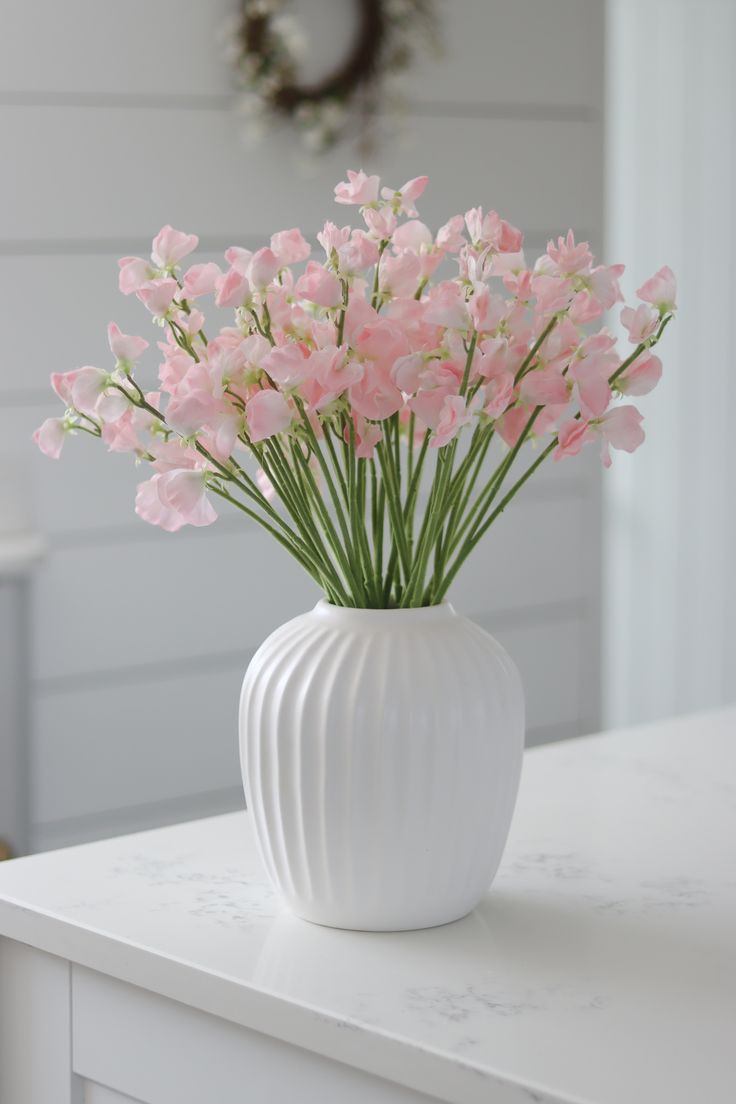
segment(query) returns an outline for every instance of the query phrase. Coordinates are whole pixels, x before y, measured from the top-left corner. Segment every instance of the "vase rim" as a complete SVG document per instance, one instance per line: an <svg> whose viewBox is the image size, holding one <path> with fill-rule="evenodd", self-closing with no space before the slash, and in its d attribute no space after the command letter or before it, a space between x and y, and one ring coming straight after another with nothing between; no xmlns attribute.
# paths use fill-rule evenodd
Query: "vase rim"
<svg viewBox="0 0 736 1104"><path fill-rule="evenodd" d="M321 599L314 608L314 612L321 617L340 622L354 621L358 619L363 622L389 622L393 624L408 621L415 623L425 623L433 621L445 621L458 615L451 602L445 601L429 606L406 608L369 608L337 606L325 599Z"/></svg>

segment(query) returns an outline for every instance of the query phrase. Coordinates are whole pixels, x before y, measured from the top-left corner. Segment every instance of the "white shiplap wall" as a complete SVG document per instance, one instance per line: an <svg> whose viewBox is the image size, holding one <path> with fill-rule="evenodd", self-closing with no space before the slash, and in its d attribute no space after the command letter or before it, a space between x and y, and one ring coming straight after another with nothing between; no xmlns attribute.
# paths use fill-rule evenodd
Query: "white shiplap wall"
<svg viewBox="0 0 736 1104"><path fill-rule="evenodd" d="M138 474L125 457L107 456L89 439L71 441L58 465L43 459L28 445L28 433L54 408L45 384L50 371L107 361L104 324L113 317L128 332L147 332L145 311L116 292L116 257L146 251L151 235L165 222L199 233L205 254L237 242L263 244L273 229L296 224L312 234L333 211L331 186L361 159L351 150L333 149L309 171L302 171L292 132L279 129L254 150L243 146L230 104L231 78L218 44L218 30L234 6L228 0L206 3L139 0L1 0L0 144L13 166L0 180L0 276L4 353L0 376L0 434L29 477L37 526L48 536L49 552L33 586L31 609L30 813L33 845L39 848L232 807L240 802L235 726L238 685L248 656L267 632L314 601L315 593L277 546L231 517L206 531L164 535L136 520L131 505ZM421 215L433 224L480 201L526 229L531 251L570 225L600 242L602 4L588 0L457 1L437 4L443 25L444 58L419 65L404 83L410 106L403 135L378 149L365 166L397 184L422 171L431 175ZM599 483L595 465L585 461L546 470L496 528L454 590L455 603L490 628L506 644L522 668L528 691L531 742L595 728L598 714ZM344 21L346 5L319 0Z"/></svg>

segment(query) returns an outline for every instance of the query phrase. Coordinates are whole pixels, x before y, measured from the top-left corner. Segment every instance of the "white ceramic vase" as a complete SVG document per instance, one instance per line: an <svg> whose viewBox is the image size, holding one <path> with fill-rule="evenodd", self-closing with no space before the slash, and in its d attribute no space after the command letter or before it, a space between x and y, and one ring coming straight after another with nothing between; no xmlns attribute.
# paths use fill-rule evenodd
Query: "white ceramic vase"
<svg viewBox="0 0 736 1104"><path fill-rule="evenodd" d="M403 610L362 610L334 607L323 600L310 612L291 620L269 636L254 656L245 675L240 702L241 759L247 801L265 868L292 911L307 920L337 927L370 930L398 930L435 926L460 918L473 909L492 882L506 842L518 788L523 748L524 716L523 695L518 672L500 643L449 605Z"/></svg>

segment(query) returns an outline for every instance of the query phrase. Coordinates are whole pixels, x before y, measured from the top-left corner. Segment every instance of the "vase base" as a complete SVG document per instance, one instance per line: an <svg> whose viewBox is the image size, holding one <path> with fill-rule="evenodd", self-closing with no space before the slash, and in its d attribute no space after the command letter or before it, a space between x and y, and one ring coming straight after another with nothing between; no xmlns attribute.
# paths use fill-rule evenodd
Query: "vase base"
<svg viewBox="0 0 736 1104"><path fill-rule="evenodd" d="M341 930L383 933L423 930L450 925L466 917L477 907L477 902L469 907L465 906L460 910L454 910L444 915L440 914L432 918L421 919L416 917L404 921L392 920L383 921L377 920L371 922L354 920L347 917L329 918L312 914L290 907L289 911L299 919L318 926Z"/></svg>

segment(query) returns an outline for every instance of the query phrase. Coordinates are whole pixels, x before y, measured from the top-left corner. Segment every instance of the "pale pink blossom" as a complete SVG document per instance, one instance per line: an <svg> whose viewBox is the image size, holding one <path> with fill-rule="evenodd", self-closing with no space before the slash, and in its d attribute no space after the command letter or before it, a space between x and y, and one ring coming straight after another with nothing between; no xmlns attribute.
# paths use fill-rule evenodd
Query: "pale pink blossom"
<svg viewBox="0 0 736 1104"><path fill-rule="evenodd" d="M42 452L47 456L54 459L58 459L61 453L65 437L68 431L68 425L65 418L49 417L34 432L32 438Z"/></svg>
<svg viewBox="0 0 736 1104"><path fill-rule="evenodd" d="M413 352L397 359L391 370L391 378L398 388L406 394L414 394L419 388L426 361L420 352Z"/></svg>
<svg viewBox="0 0 736 1104"><path fill-rule="evenodd" d="M558 433L558 443L553 453L553 460L558 461L564 457L577 455L586 443L594 439L595 432L588 422L582 419L572 419L562 425Z"/></svg>
<svg viewBox="0 0 736 1104"><path fill-rule="evenodd" d="M384 256L381 266L379 284L382 295L394 298L409 297L415 293L420 277L420 264L419 259L415 253L407 251L394 256Z"/></svg>
<svg viewBox="0 0 736 1104"><path fill-rule="evenodd" d="M469 405L465 398L459 395L449 395L445 397L437 423L435 431L430 442L430 447L437 449L446 445L457 435L461 428L472 423L475 415L482 403L482 395L478 392Z"/></svg>
<svg viewBox="0 0 736 1104"><path fill-rule="evenodd" d="M150 281L139 288L136 293L138 298L155 318L165 318L169 312L173 301L179 290L176 280L172 278L165 278Z"/></svg>
<svg viewBox="0 0 736 1104"><path fill-rule="evenodd" d="M662 315L676 309L676 298L677 290L676 279L673 272L668 266L664 266L641 286L637 292L639 298L654 305Z"/></svg>
<svg viewBox="0 0 736 1104"><path fill-rule="evenodd" d="M278 259L281 266L295 264L307 259L311 252L311 246L304 238L300 229L294 228L274 233L271 237L270 242L271 250Z"/></svg>
<svg viewBox="0 0 736 1104"><path fill-rule="evenodd" d="M454 329L463 330L469 326L469 316L462 290L456 283L445 281L433 287L429 294L424 311L424 317L427 322Z"/></svg>
<svg viewBox="0 0 736 1104"><path fill-rule="evenodd" d="M379 254L377 242L363 231L354 230L348 242L338 248L338 266L342 275L354 275L377 263Z"/></svg>
<svg viewBox="0 0 736 1104"><path fill-rule="evenodd" d="M112 386L110 374L92 366L86 366L78 370L71 391L71 405L77 410L92 417L99 416L111 421L123 414L129 405L129 400L122 393Z"/></svg>
<svg viewBox="0 0 736 1104"><path fill-rule="evenodd" d="M105 423L102 427L102 439L110 452L139 452L142 447L138 434L137 426L134 420L134 407L129 407L120 418L113 422Z"/></svg>
<svg viewBox="0 0 736 1104"><path fill-rule="evenodd" d="M266 389L257 392L246 404L246 416L250 437L253 442L258 442L285 431L290 426L292 419L292 413L288 403L282 394L276 390Z"/></svg>
<svg viewBox="0 0 736 1104"><path fill-rule="evenodd" d="M521 398L526 402L532 405L553 405L566 404L569 399L569 386L561 370L552 364L542 367L533 369L524 376L521 382L520 389Z"/></svg>
<svg viewBox="0 0 736 1104"><path fill-rule="evenodd" d="M386 241L391 240L397 228L398 222L396 215L389 206L380 208L365 208L362 213L370 236L379 241Z"/></svg>
<svg viewBox="0 0 736 1104"><path fill-rule="evenodd" d="M655 333L659 322L659 314L652 306L646 303L642 303L637 308L625 307L621 310L621 323L628 332L629 340L634 344L644 343Z"/></svg>
<svg viewBox="0 0 736 1104"><path fill-rule="evenodd" d="M424 192L428 180L428 176L419 176L408 181L399 189L395 191L385 186L381 191L382 197L391 203L394 210L405 214L412 219L418 215L413 203Z"/></svg>
<svg viewBox="0 0 736 1104"><path fill-rule="evenodd" d="M51 386L60 399L63 401L66 406L72 406L72 390L74 382L78 375L81 369L77 369L64 373L51 373L50 378Z"/></svg>
<svg viewBox="0 0 736 1104"><path fill-rule="evenodd" d="M517 252L521 249L523 237L520 231L504 220L493 210L484 215L481 207L469 209L465 216L465 221L471 241L475 244L484 246L503 252Z"/></svg>
<svg viewBox="0 0 736 1104"><path fill-rule="evenodd" d="M174 268L185 256L196 250L199 240L196 235L185 233L174 229L169 225L165 225L153 239L151 257L155 265L162 269Z"/></svg>
<svg viewBox="0 0 736 1104"><path fill-rule="evenodd" d="M353 419L354 428L353 435L356 457L363 459L373 459L375 447L383 438L383 433L379 426L374 423L368 422L365 418L354 414ZM347 427L344 432L344 439L349 445L351 437L350 432Z"/></svg>
<svg viewBox="0 0 736 1104"><path fill-rule="evenodd" d="M231 246L225 252L224 256L229 265L243 276L247 275L250 264L253 257L253 252L242 247L236 246Z"/></svg>
<svg viewBox="0 0 736 1104"><path fill-rule="evenodd" d="M380 180L378 176L368 176L362 171L347 170L348 181L339 183L334 189L336 202L343 204L358 205L363 205L377 202Z"/></svg>
<svg viewBox="0 0 736 1104"><path fill-rule="evenodd" d="M137 487L135 511L142 519L173 533L187 524L199 527L211 524L217 519L217 515L206 495L206 475L204 471L187 468L158 473Z"/></svg>
<svg viewBox="0 0 736 1104"><path fill-rule="evenodd" d="M545 315L555 313L566 309L573 300L575 292L571 280L565 277L541 273L534 276L531 281L531 290L536 299L537 310Z"/></svg>
<svg viewBox="0 0 736 1104"><path fill-rule="evenodd" d="M203 389L175 395L169 401L166 412L166 418L169 425L178 433L187 438L194 437L222 408L221 401L210 392Z"/></svg>
<svg viewBox="0 0 736 1104"><path fill-rule="evenodd" d="M508 303L503 297L492 293L488 287L483 286L472 297L468 305L468 310L476 331L489 333L495 331L507 313Z"/></svg>
<svg viewBox="0 0 736 1104"><path fill-rule="evenodd" d="M588 289L593 297L604 310L610 310L616 302L622 301L623 297L620 289L619 280L625 269L624 265L599 266L592 269L590 275L586 277Z"/></svg>
<svg viewBox="0 0 736 1104"><path fill-rule="evenodd" d="M450 219L441 227L436 236L436 244L438 248L449 253L458 253L467 242L464 235L465 223L463 216L458 214L454 216Z"/></svg>
<svg viewBox="0 0 736 1104"><path fill-rule="evenodd" d="M485 386L483 411L489 417L493 419L500 417L510 405L514 397L514 377L512 373L507 371L500 371L491 377Z"/></svg>
<svg viewBox="0 0 736 1104"><path fill-rule="evenodd" d="M212 294L215 290L222 273L220 268L214 261L191 266L183 276L183 295L188 301L202 296Z"/></svg>
<svg viewBox="0 0 736 1104"><path fill-rule="evenodd" d="M120 367L130 370L134 364L149 346L148 341L141 337L123 334L114 322L110 322L108 326L108 340L109 346Z"/></svg>
<svg viewBox="0 0 736 1104"><path fill-rule="evenodd" d="M251 288L248 278L234 266L227 272L216 280L216 306L220 308L235 307L242 307L251 299Z"/></svg>
<svg viewBox="0 0 736 1104"><path fill-rule="evenodd" d="M631 405L615 406L601 418L598 424L598 430L601 436L601 455L604 466L608 468L611 464L609 447L631 453L642 444L645 439L645 433L641 426L643 418L637 408Z"/></svg>
<svg viewBox="0 0 736 1104"><path fill-rule="evenodd" d="M265 247L256 252L251 258L248 270L248 275L251 285L258 289L262 290L275 279L281 266L278 258L272 249Z"/></svg>
<svg viewBox="0 0 736 1104"><path fill-rule="evenodd" d="M553 262L559 272L565 275L570 275L589 272L592 264L593 258L587 242L576 243L573 231L569 230L566 237L559 237L556 245L551 240L547 246L547 255Z"/></svg>
<svg viewBox="0 0 736 1104"><path fill-rule="evenodd" d="M338 306L342 300L342 291L339 279L317 262L309 261L304 273L295 284L295 291L298 296L324 307L329 308Z"/></svg>
<svg viewBox="0 0 736 1104"><path fill-rule="evenodd" d="M616 381L616 385L621 392L628 395L641 396L650 393L660 380L662 373L662 361L652 353L643 353Z"/></svg>
<svg viewBox="0 0 736 1104"><path fill-rule="evenodd" d="M325 223L322 230L317 235L317 239L322 246L328 259L333 251L337 250L349 240L351 233L351 227L347 226L339 228L332 222L328 220Z"/></svg>
<svg viewBox="0 0 736 1104"><path fill-rule="evenodd" d="M319 411L339 397L350 387L359 382L364 373L364 365L354 360L348 360L345 347L332 346L312 352L308 360L309 373L319 388L319 395L316 395L310 404Z"/></svg>
<svg viewBox="0 0 736 1104"><path fill-rule="evenodd" d="M273 380L285 389L291 389L305 381L309 373L308 351L301 343L288 341L285 345L273 347L261 360L262 366L269 376Z"/></svg>
<svg viewBox="0 0 736 1104"><path fill-rule="evenodd" d="M156 276L156 271L147 260L136 257L124 257L117 261L120 269L119 276L119 289L123 294L128 295L136 292Z"/></svg>

